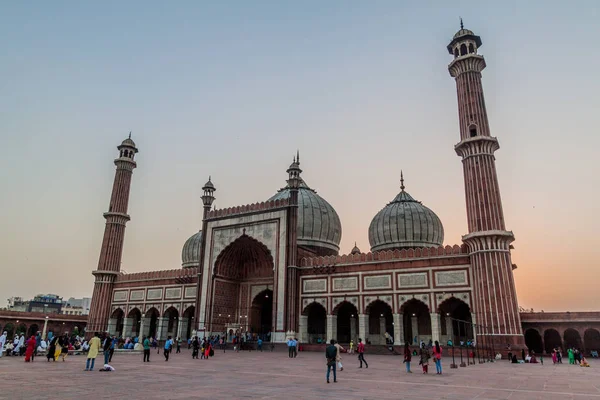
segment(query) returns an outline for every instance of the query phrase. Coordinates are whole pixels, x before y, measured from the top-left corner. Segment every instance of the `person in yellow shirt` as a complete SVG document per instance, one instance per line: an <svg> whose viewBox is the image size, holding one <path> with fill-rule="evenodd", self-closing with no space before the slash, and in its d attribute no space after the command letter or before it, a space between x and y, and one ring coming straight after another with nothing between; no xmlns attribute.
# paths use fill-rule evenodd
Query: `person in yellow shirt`
<svg viewBox="0 0 600 400"><path fill-rule="evenodd" d="M354 344L353 340L350 340L349 347L349 354L354 354Z"/></svg>
<svg viewBox="0 0 600 400"><path fill-rule="evenodd" d="M85 371L92 371L94 367L95 360L98 355L101 346L101 342L97 331L94 336L89 343L89 347ZM89 364L91 359L91 365Z"/></svg>

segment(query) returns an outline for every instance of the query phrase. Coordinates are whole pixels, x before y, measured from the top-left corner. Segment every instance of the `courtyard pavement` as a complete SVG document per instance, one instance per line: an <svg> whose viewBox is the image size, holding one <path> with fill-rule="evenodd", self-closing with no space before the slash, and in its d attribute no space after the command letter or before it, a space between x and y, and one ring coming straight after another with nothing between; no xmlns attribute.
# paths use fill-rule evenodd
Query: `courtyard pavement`
<svg viewBox="0 0 600 400"><path fill-rule="evenodd" d="M413 364L414 374L406 374L401 356L365 354L370 368L359 369L356 356L343 354L344 371L338 371L338 383L325 384L325 354L301 351L296 359L290 359L285 352L217 352L210 360L192 360L190 351L186 349L180 354L172 354L168 362L154 351L150 363L142 363L142 354L115 354L112 364L116 372L98 372L103 357L98 357L95 372L84 372L85 356L69 356L65 362L47 362L44 357L38 357L34 363L25 363L21 357L0 357L0 399L163 399L406 399L411 400L436 399L489 399L600 400L600 362L590 359L591 367L587 368L565 364L554 366L548 358L545 364L510 364L504 361L455 369L449 369L450 358L443 359L444 375L435 375L435 366L430 364L430 375L423 375L418 365Z"/></svg>

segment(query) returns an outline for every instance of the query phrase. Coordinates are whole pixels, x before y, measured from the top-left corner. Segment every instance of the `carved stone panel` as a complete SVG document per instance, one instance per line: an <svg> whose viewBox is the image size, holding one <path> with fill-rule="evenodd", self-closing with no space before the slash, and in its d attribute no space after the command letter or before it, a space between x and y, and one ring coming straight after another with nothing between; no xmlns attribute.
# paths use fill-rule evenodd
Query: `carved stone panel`
<svg viewBox="0 0 600 400"><path fill-rule="evenodd" d="M178 288L167 288L165 291L165 299L177 299L181 298L181 289L180 287Z"/></svg>
<svg viewBox="0 0 600 400"><path fill-rule="evenodd" d="M146 298L149 300L157 300L162 299L162 288L158 289L148 289Z"/></svg>
<svg viewBox="0 0 600 400"><path fill-rule="evenodd" d="M127 301L127 292L126 290L124 291L115 291L113 295L113 300L114 302L118 302Z"/></svg>
<svg viewBox="0 0 600 400"><path fill-rule="evenodd" d="M326 292L327 290L327 280L325 279L315 279L311 280L304 280L303 283L303 292L307 293L322 292Z"/></svg>
<svg viewBox="0 0 600 400"><path fill-rule="evenodd" d="M435 272L435 278L437 286L462 286L467 284L467 270L461 270L459 271L439 271Z"/></svg>
<svg viewBox="0 0 600 400"><path fill-rule="evenodd" d="M333 291L354 291L358 290L358 277L345 277L341 278L333 278Z"/></svg>
<svg viewBox="0 0 600 400"><path fill-rule="evenodd" d="M365 289L391 289L391 275L380 275L376 276L366 276L364 280Z"/></svg>
<svg viewBox="0 0 600 400"><path fill-rule="evenodd" d="M186 287L184 293L184 297L187 298L195 298L197 293L197 287L193 286L195 287Z"/></svg>
<svg viewBox="0 0 600 400"><path fill-rule="evenodd" d="M144 298L144 292L146 292L142 289L140 290L132 290L130 293L130 298L129 296L130 301L136 301L143 300Z"/></svg>
<svg viewBox="0 0 600 400"><path fill-rule="evenodd" d="M420 273L404 273L398 275L398 287L402 289L403 288L411 288L424 287L428 287L428 277L426 272L422 272Z"/></svg>

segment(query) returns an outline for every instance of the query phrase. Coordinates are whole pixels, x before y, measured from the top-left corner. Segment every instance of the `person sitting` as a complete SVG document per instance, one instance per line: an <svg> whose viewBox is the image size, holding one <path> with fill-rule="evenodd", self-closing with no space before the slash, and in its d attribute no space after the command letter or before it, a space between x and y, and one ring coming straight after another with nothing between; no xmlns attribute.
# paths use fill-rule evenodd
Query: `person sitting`
<svg viewBox="0 0 600 400"><path fill-rule="evenodd" d="M582 355L581 354L581 359L580 366L583 367L590 367L590 365L587 361L585 357Z"/></svg>
<svg viewBox="0 0 600 400"><path fill-rule="evenodd" d="M515 354L512 355L511 363L517 364L518 362L517 358Z"/></svg>

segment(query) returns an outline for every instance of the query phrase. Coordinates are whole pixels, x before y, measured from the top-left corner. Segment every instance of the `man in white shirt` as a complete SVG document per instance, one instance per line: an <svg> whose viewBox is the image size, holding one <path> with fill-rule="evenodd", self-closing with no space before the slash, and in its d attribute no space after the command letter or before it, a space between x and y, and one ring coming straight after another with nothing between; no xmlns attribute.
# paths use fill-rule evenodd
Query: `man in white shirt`
<svg viewBox="0 0 600 400"><path fill-rule="evenodd" d="M7 337L7 333L5 330L2 335L0 337L0 357L4 356L3 355L4 348L6 341Z"/></svg>

